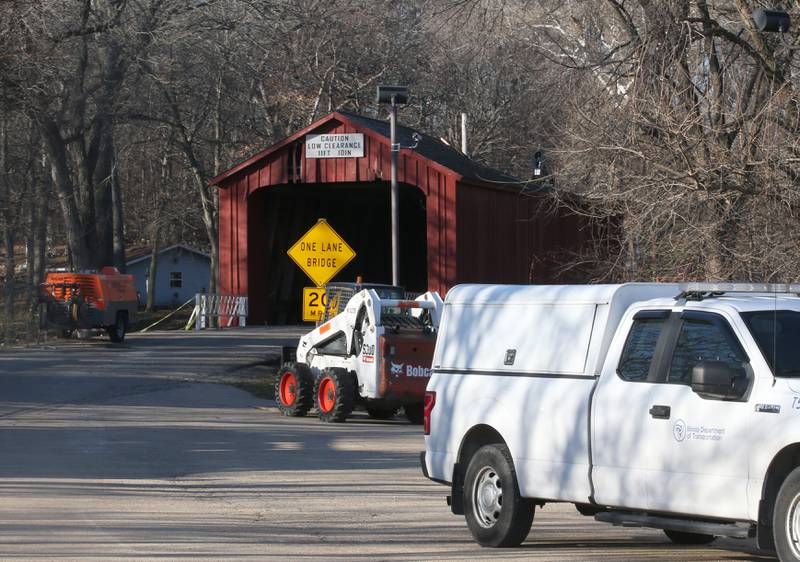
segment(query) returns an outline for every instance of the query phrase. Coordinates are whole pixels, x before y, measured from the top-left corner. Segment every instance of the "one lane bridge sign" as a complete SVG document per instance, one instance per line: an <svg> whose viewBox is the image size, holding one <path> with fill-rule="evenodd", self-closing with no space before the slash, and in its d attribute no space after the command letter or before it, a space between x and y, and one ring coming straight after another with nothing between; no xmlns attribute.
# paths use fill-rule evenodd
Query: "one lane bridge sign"
<svg viewBox="0 0 800 562"><path fill-rule="evenodd" d="M331 279L357 255L350 247L334 230L325 219L319 219L317 223L302 236L287 252L289 256L319 288Z"/></svg>

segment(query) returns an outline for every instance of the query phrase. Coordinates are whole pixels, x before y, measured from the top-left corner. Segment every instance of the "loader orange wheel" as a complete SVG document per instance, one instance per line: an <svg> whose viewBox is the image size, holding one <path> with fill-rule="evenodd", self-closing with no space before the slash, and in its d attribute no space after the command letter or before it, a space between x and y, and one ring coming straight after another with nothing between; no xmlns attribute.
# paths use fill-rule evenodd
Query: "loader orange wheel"
<svg viewBox="0 0 800 562"><path fill-rule="evenodd" d="M314 379L312 372L305 364L297 363L285 363L278 372L279 374L275 381L275 398L276 404L281 413L287 416L298 417L306 415L313 405Z"/></svg>
<svg viewBox="0 0 800 562"><path fill-rule="evenodd" d="M324 376L319 385L318 406L321 412L328 413L332 411L336 402L336 388L333 379L329 376Z"/></svg>
<svg viewBox="0 0 800 562"><path fill-rule="evenodd" d="M356 392L355 375L344 369L336 368L330 368L324 370L319 376L316 383L316 398L317 412L321 421L337 423L344 422L353 410L355 404Z"/></svg>
<svg viewBox="0 0 800 562"><path fill-rule="evenodd" d="M297 379L294 373L286 371L281 377L279 389L279 397L282 403L287 406L291 406L295 403L297 396Z"/></svg>

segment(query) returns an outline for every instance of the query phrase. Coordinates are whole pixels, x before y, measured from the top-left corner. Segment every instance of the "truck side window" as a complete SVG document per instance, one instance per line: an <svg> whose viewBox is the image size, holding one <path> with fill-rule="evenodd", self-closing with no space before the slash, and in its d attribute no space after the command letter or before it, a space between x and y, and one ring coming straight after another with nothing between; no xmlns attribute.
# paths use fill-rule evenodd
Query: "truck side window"
<svg viewBox="0 0 800 562"><path fill-rule="evenodd" d="M774 374L779 377L800 377L800 348L797 344L800 339L800 312L789 310L766 310L740 313Z"/></svg>
<svg viewBox="0 0 800 562"><path fill-rule="evenodd" d="M666 317L661 317L648 317L636 318L630 331L623 350L618 369L618 373L621 378L628 381L647 381L653 358L655 354L657 343L663 327L666 321Z"/></svg>
<svg viewBox="0 0 800 562"><path fill-rule="evenodd" d="M748 360L734 335L722 319L705 319L684 317L677 340L666 382L690 384L692 370L695 365L702 361L722 361L735 368L739 368Z"/></svg>

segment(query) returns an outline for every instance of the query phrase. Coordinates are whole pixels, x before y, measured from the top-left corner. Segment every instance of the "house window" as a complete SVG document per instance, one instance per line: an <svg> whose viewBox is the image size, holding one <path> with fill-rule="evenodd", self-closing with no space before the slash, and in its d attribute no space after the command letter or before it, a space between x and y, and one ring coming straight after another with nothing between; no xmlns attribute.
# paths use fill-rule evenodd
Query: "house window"
<svg viewBox="0 0 800 562"><path fill-rule="evenodd" d="M182 272L170 272L170 288L182 288Z"/></svg>

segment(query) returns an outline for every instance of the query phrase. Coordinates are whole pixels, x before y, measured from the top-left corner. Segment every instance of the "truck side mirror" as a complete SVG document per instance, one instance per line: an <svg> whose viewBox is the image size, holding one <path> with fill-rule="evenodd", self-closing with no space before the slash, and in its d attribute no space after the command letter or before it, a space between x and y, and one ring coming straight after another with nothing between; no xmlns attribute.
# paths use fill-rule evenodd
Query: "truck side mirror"
<svg viewBox="0 0 800 562"><path fill-rule="evenodd" d="M720 361L701 361L694 366L691 373L691 386L692 390L703 397L724 400L734 400L742 398L747 390L749 382L745 369L741 367L737 368L731 367L728 363Z"/></svg>

